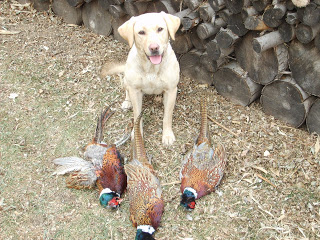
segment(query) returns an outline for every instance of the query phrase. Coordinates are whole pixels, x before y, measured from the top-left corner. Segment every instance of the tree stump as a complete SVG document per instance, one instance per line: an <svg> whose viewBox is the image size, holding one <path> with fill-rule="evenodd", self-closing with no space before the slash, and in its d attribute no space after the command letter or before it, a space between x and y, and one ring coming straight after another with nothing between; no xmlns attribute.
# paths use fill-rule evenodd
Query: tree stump
<svg viewBox="0 0 320 240"><path fill-rule="evenodd" d="M181 71L183 75L192 79L200 83L204 83L207 84L212 85L212 73L207 70L201 63L200 59L203 52L194 49L183 55L180 59L180 65Z"/></svg>
<svg viewBox="0 0 320 240"><path fill-rule="evenodd" d="M80 8L71 7L67 1L68 0L53 0L52 3L52 9L54 13L58 16L62 17L64 21L65 22L69 24L81 25L82 23L82 13Z"/></svg>
<svg viewBox="0 0 320 240"><path fill-rule="evenodd" d="M312 105L307 116L306 121L307 128L310 133L316 132L316 133L320 135L320 120L319 122L320 116L320 100L318 97Z"/></svg>
<svg viewBox="0 0 320 240"><path fill-rule="evenodd" d="M263 52L259 53L255 52L252 45L252 40L260 35L256 32L250 32L245 36L241 40L237 42L235 49L236 58L240 65L244 70L248 72L248 76L254 81L259 84L265 85L275 80L275 78L279 77L282 73L287 68L288 54L288 50L283 44L279 45L275 48L271 48Z"/></svg>
<svg viewBox="0 0 320 240"><path fill-rule="evenodd" d="M318 49L314 47L314 42L307 44L303 44L296 40L293 40L290 45L289 50L289 66L292 72L292 76L295 80L303 89L303 90L312 95L320 97L320 54Z"/></svg>
<svg viewBox="0 0 320 240"><path fill-rule="evenodd" d="M229 99L233 102L242 106L247 106L249 105L260 96L262 85L256 83L251 80L247 75L247 74L240 66L235 60L225 65L214 74L213 79L213 84L220 95L224 96L224 97Z"/></svg>
<svg viewBox="0 0 320 240"><path fill-rule="evenodd" d="M105 10L99 5L98 1L92 1L92 2L84 4L82 12L83 22L86 27L91 30L95 33L99 35L109 36L112 32L112 17L109 12Z"/></svg>
<svg viewBox="0 0 320 240"><path fill-rule="evenodd" d="M314 100L315 99L305 92L291 77L286 76L279 80L275 81L265 86L262 91L260 99L262 106L264 112L295 127L301 126L304 122L309 111L311 105Z"/></svg>

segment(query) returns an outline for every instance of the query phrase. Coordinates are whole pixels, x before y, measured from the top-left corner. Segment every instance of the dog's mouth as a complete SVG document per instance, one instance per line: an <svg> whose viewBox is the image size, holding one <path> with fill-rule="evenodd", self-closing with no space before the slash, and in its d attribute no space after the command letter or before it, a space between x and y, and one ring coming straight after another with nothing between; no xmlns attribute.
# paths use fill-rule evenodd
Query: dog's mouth
<svg viewBox="0 0 320 240"><path fill-rule="evenodd" d="M162 61L162 59L163 55L154 55L150 56L147 56L147 57L151 62L152 64L156 65L161 63Z"/></svg>

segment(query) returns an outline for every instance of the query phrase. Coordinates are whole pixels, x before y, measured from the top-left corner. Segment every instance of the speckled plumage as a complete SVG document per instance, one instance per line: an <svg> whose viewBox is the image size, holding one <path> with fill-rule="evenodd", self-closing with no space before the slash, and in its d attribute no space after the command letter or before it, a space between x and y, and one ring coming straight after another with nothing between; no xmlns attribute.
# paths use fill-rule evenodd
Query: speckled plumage
<svg viewBox="0 0 320 240"><path fill-rule="evenodd" d="M102 112L97 124L95 135L91 143L87 145L84 155L85 159L74 157L68 157L55 159L54 163L58 165L57 169L53 174L62 175L68 173L70 173L66 180L66 187L78 189L89 189L98 186L100 194L103 189L110 189L114 193L110 193L110 197L113 194L117 196L117 202L122 201L118 197L125 191L127 183L126 175L124 170L123 159L117 149L115 144L109 145L102 142L103 138L103 128L106 122L113 114L109 107ZM124 139L121 144L125 142Z"/></svg>
<svg viewBox="0 0 320 240"><path fill-rule="evenodd" d="M192 207L188 206L189 203L206 195L214 191L216 187L220 182L223 176L226 165L226 161L225 150L223 146L219 144L215 149L211 145L211 141L209 135L209 130L207 116L206 100L202 98L200 103L201 121L200 133L196 141L192 150L187 153L183 161L181 171L180 173L181 185L180 189L183 195L186 188L191 188L195 190L196 194L192 201L190 197L182 196L183 201L180 203L188 209L192 209L194 206L193 202Z"/></svg>
<svg viewBox="0 0 320 240"><path fill-rule="evenodd" d="M134 124L135 131L134 141L132 142L133 158L131 162L125 165L125 169L127 176L127 194L130 204L130 219L132 222L134 227L138 227L142 225L147 225L153 227L155 231L159 226L164 208L164 203L161 194L161 188L160 183L151 164L149 163L144 146L144 145L139 126L142 112ZM137 233L136 239L153 239L151 234L138 230Z"/></svg>

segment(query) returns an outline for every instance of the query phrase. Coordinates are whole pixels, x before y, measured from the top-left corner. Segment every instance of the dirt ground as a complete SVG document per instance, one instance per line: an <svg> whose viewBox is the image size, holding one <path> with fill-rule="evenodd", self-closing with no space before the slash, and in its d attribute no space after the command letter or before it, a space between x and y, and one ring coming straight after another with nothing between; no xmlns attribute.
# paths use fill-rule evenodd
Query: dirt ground
<svg viewBox="0 0 320 240"><path fill-rule="evenodd" d="M82 156L83 149L93 136L97 117L102 109L110 103L119 101L113 108L116 112L107 125L105 131L105 141L111 143L116 140L132 117L132 112L124 112L119 108L124 95L119 76L98 77L102 66L106 61L124 61L129 50L127 46L107 37L98 36L81 26L67 25L51 13L37 13L29 7L22 7L11 1L0 1L0 103L0 239L133 239L136 231L129 219L127 196L118 211L108 211L99 205L97 191L72 190L65 187L64 177L51 176L56 166L51 162L54 158L66 156ZM177 140L171 148L164 148L161 143L161 133L163 110L160 97L145 96L144 132L146 149L161 180L165 207L161 226L155 234L157 239L320 239L320 221L319 138L315 135L310 135L304 128L296 129L263 113L258 101L248 107L237 106L217 94L215 88L200 85L182 75L174 115L173 126ZM187 150L191 148L199 128L199 96L205 93L210 100L208 108L209 115L226 129L212 122L210 126L213 142L224 144L228 155L227 169L219 190L197 201L196 209L190 214L179 207L180 194L178 181L181 159ZM129 157L131 145L127 143L119 149L124 156Z"/></svg>

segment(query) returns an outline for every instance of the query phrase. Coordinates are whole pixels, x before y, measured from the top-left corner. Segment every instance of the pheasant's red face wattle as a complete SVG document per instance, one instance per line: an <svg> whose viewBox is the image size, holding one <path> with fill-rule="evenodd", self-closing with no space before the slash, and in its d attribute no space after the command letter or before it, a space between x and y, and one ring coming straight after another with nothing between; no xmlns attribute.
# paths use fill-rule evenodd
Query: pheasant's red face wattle
<svg viewBox="0 0 320 240"><path fill-rule="evenodd" d="M124 200L118 197L115 197L113 198L109 201L108 205L113 208L119 207L121 202Z"/></svg>
<svg viewBox="0 0 320 240"><path fill-rule="evenodd" d="M192 202L188 204L188 206L190 209L194 209L195 208L195 204L197 203L194 202Z"/></svg>

